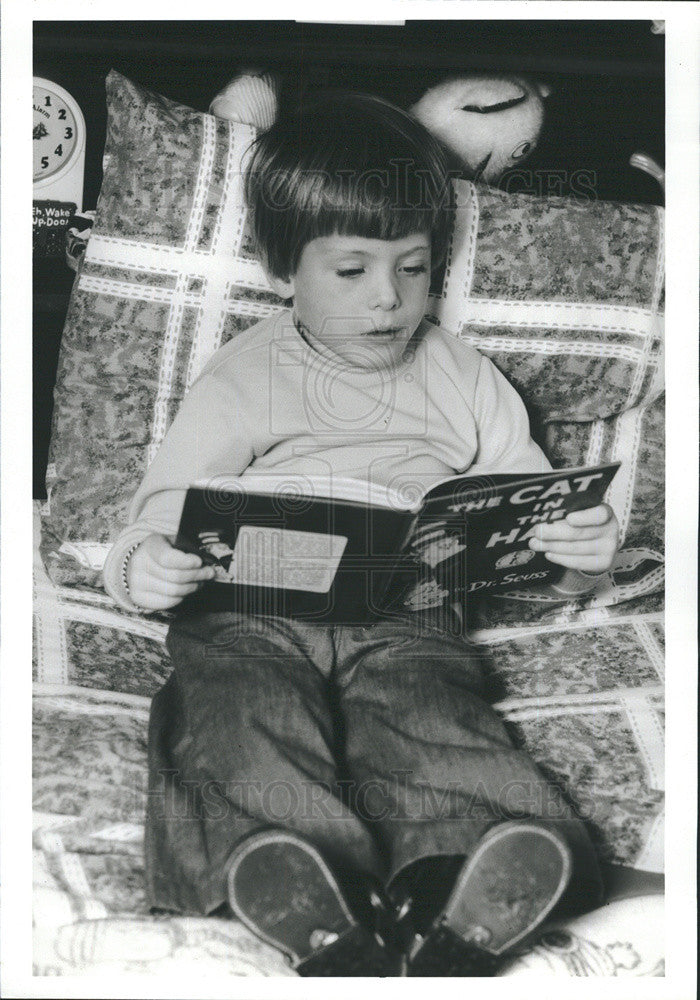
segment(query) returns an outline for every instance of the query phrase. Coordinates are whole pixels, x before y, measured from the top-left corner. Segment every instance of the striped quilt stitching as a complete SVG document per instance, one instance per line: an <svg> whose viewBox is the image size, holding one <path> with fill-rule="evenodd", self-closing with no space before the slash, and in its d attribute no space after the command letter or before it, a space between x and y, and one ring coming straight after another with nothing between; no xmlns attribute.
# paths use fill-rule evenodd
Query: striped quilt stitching
<svg viewBox="0 0 700 1000"><path fill-rule="evenodd" d="M164 339L156 398L154 402L151 438L148 449L147 462L151 463L163 439L167 428L169 415L168 410L169 405L184 311L182 297L186 293L189 276L183 272L177 276L177 291L172 303ZM195 251L203 222L207 194L211 181L215 141L214 123L210 116L203 116L202 146L192 205L187 224L184 247L186 251Z"/></svg>

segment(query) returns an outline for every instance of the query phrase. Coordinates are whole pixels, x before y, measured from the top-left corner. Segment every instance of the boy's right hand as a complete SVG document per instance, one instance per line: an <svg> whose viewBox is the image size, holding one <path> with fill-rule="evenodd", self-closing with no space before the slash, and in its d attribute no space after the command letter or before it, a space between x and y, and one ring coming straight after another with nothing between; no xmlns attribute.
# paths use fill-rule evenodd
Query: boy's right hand
<svg viewBox="0 0 700 1000"><path fill-rule="evenodd" d="M147 536L133 553L127 564L126 575L130 596L135 605L148 610L166 610L180 603L185 597L199 589L204 582L214 578L214 567L203 565L199 556L176 549L164 535L154 533Z"/></svg>

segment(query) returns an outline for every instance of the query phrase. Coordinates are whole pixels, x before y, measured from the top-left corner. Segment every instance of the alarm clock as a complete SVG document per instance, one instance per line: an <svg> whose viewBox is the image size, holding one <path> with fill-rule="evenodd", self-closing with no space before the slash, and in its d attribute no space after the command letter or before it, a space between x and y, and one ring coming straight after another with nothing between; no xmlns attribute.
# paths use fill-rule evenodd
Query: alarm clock
<svg viewBox="0 0 700 1000"><path fill-rule="evenodd" d="M83 210L83 194L86 128L84 117L76 100L61 86L45 78L33 77L33 175L34 201L74 202L78 213Z"/></svg>

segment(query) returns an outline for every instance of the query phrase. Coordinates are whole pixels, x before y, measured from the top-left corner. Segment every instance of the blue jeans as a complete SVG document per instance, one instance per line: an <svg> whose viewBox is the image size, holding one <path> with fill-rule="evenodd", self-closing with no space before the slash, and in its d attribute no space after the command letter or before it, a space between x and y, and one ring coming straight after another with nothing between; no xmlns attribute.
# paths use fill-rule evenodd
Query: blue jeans
<svg viewBox="0 0 700 1000"><path fill-rule="evenodd" d="M501 720L483 697L482 653L443 622L388 619L369 626L324 626L280 618L249 618L239 614L214 612L180 617L170 627L167 643L175 670L152 703L149 737L149 792L146 845L147 893L151 907L184 913L210 913L226 901L224 870L233 847L250 832L272 826L293 830L312 840L337 871L363 873L389 886L417 860L441 855L467 857L488 826L506 818L537 817L556 826L566 837L575 856L572 889L577 909L597 906L602 892L598 865L586 831L556 788L547 783L530 758L512 745Z"/></svg>

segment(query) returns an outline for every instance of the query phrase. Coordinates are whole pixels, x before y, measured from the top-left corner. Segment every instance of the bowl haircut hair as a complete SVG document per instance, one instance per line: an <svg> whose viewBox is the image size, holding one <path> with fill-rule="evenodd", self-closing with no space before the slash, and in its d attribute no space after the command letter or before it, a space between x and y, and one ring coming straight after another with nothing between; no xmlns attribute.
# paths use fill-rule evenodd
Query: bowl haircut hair
<svg viewBox="0 0 700 1000"><path fill-rule="evenodd" d="M434 269L444 260L451 221L451 186L446 156L440 144L410 115L378 97L347 91L327 91L301 104L294 113L282 117L252 144L245 173L245 193L258 250L270 274L286 281L295 273L305 245L315 238L337 234L387 240L399 239L418 232L431 235L431 264Z"/></svg>

